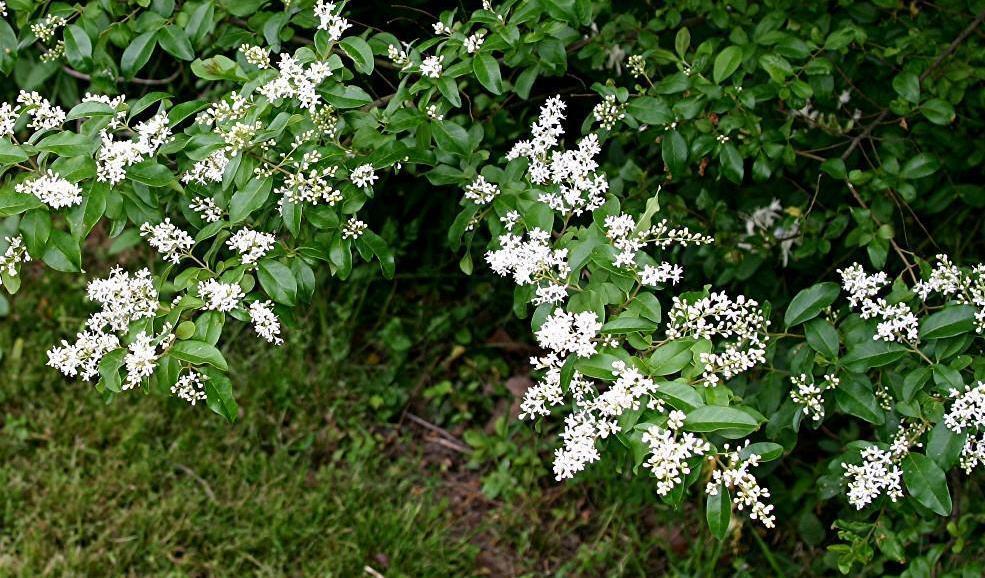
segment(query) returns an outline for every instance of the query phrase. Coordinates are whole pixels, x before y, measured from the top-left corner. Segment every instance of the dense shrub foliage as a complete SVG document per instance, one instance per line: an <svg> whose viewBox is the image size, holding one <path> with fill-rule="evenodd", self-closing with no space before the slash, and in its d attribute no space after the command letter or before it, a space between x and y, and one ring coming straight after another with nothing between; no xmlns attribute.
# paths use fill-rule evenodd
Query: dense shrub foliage
<svg viewBox="0 0 985 578"><path fill-rule="evenodd" d="M981 561L961 556L980 520L961 513L961 502L983 499L974 481L985 467L985 270L982 243L983 18L982 2L675 2L657 5L586 0L516 0L447 9L425 28L376 15L372 3L231 1L46 3L7 1L0 27L0 70L9 78L0 114L0 214L5 235L0 276L9 294L31 290L23 272L38 263L59 272L82 273L88 252L109 237L112 255L135 249L125 265L91 277L86 292L96 311L47 353L51 368L91 384L108 400L136 389L202 404L233 422L239 412L224 356L229 326L242 322L274 347L327 278L348 279L363 260L389 279L400 265L455 256L463 274L492 272L515 286L513 311L531 321L536 382L524 395L520 413L555 440L554 475L561 481L591 467L652 479L655 498L675 507L697 500L715 537L775 528L811 545L825 541L825 525L834 528L829 564L847 574L865 564L877 574L904 562L909 576L928 575L938 565L954 575L981 573ZM426 215L426 233L404 226L407 215Z"/></svg>

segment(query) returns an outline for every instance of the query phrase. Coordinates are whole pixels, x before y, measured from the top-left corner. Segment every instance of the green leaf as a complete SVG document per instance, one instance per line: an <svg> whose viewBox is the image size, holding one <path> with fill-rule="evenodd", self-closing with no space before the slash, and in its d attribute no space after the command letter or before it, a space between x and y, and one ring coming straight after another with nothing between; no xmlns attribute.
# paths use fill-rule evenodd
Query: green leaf
<svg viewBox="0 0 985 578"><path fill-rule="evenodd" d="M666 134L662 140L661 149L662 159L674 177L680 177L684 171L688 155L688 146L686 140L678 131L674 130Z"/></svg>
<svg viewBox="0 0 985 578"><path fill-rule="evenodd" d="M939 98L935 98L927 101L920 107L921 113L934 124L943 125L951 124L955 118L955 112L953 106L948 102Z"/></svg>
<svg viewBox="0 0 985 578"><path fill-rule="evenodd" d="M174 176L170 169L152 159L148 159L127 167L126 171L127 177L134 181L145 184L152 187L161 187L166 186L174 180Z"/></svg>
<svg viewBox="0 0 985 578"><path fill-rule="evenodd" d="M42 255L52 230L52 223L50 215L46 209L36 209L25 213L21 219L19 226L26 247L30 255L36 258Z"/></svg>
<svg viewBox="0 0 985 578"><path fill-rule="evenodd" d="M737 46L729 46L720 52L715 59L713 69L713 78L715 83L718 84L730 77L739 67L742 61L742 50Z"/></svg>
<svg viewBox="0 0 985 578"><path fill-rule="evenodd" d="M340 45L345 54L352 60L357 71L367 75L372 73L374 69L374 57L372 51L367 43L362 38L355 36L347 36L341 40Z"/></svg>
<svg viewBox="0 0 985 578"><path fill-rule="evenodd" d="M119 371L123 364L126 351L124 348L118 348L104 355L100 360L98 366L98 371L101 377L101 382L108 391L115 392L120 392L122 380Z"/></svg>
<svg viewBox="0 0 985 578"><path fill-rule="evenodd" d="M642 331L645 332L652 332L656 330L657 324L649 320L625 313L605 323L601 329L601 332L607 334L624 334Z"/></svg>
<svg viewBox="0 0 985 578"><path fill-rule="evenodd" d="M843 412L853 415L873 424L882 425L885 421L885 413L879 405L873 390L873 385L866 376L850 375L843 379L835 391L835 397L838 408Z"/></svg>
<svg viewBox="0 0 985 578"><path fill-rule="evenodd" d="M914 156L907 161L900 172L900 177L909 180L923 178L931 175L937 171L940 167L939 161L932 155L926 153L922 153Z"/></svg>
<svg viewBox="0 0 985 578"><path fill-rule="evenodd" d="M394 257L386 242L377 234L367 229L358 237L357 242L363 244L368 247L373 254L377 257L383 274L386 279L392 279L395 273Z"/></svg>
<svg viewBox="0 0 985 578"><path fill-rule="evenodd" d="M757 442L744 447L740 452L741 459L747 459L754 454L760 456L761 462L767 462L775 460L779 458L783 455L784 449L782 445L772 442Z"/></svg>
<svg viewBox="0 0 985 578"><path fill-rule="evenodd" d="M81 248L79 242L66 232L54 229L51 234L42 259L47 264L54 269L63 272L76 273L81 271Z"/></svg>
<svg viewBox="0 0 985 578"><path fill-rule="evenodd" d="M664 344L657 348L648 360L650 375L662 376L677 373L692 362L693 356L691 349L694 343L690 340L674 340Z"/></svg>
<svg viewBox="0 0 985 578"><path fill-rule="evenodd" d="M740 409L732 407L706 405L695 409L686 415L685 424L685 429L694 432L714 432L722 430L732 430L741 431L747 434L757 429L759 425L758 420L748 413Z"/></svg>
<svg viewBox="0 0 985 578"><path fill-rule="evenodd" d="M728 490L723 484L719 484L717 493L707 495L706 506L706 519L709 529L713 536L719 540L723 540L727 535L731 520L731 514L732 504Z"/></svg>
<svg viewBox="0 0 985 578"><path fill-rule="evenodd" d="M823 319L814 319L805 324L804 328L806 340L810 347L830 360L837 358L840 346L840 340L836 329L827 321Z"/></svg>
<svg viewBox="0 0 985 578"><path fill-rule="evenodd" d="M675 38L675 50L678 56L680 56L683 60L691 43L691 36L687 27L683 27L677 31Z"/></svg>
<svg viewBox="0 0 985 578"><path fill-rule="evenodd" d="M28 210L44 206L37 197L31 194L18 193L11 187L6 187L0 190L0 217L6 217L20 214Z"/></svg>
<svg viewBox="0 0 985 578"><path fill-rule="evenodd" d="M503 89L499 64L494 57L487 53L479 53L473 60L473 69L477 79L485 88L494 94L498 95L502 94Z"/></svg>
<svg viewBox="0 0 985 578"><path fill-rule="evenodd" d="M825 160L821 165L821 170L833 178L842 180L847 178L847 170L845 162L841 158L835 157Z"/></svg>
<svg viewBox="0 0 985 578"><path fill-rule="evenodd" d="M78 25L73 24L66 27L64 34L64 43L66 59L72 67L81 70L86 71L91 67L92 47L91 40L84 30Z"/></svg>
<svg viewBox="0 0 985 578"><path fill-rule="evenodd" d="M149 60L155 48L157 31L143 33L136 37L124 51L121 60L121 69L125 77L132 78Z"/></svg>
<svg viewBox="0 0 985 578"><path fill-rule="evenodd" d="M238 406L233 393L230 380L223 374L213 371L206 372L207 380L205 384L205 389L207 397L207 405L210 410L219 415L225 418L228 422L233 423L238 416Z"/></svg>
<svg viewBox="0 0 985 578"><path fill-rule="evenodd" d="M358 108L371 103L374 99L360 87L351 85L347 86L339 84L324 90L324 97L326 101L333 106L340 109L347 109Z"/></svg>
<svg viewBox="0 0 985 578"><path fill-rule="evenodd" d="M956 434L946 424L943 420L936 424L929 434L925 453L942 469L946 471L955 466L958 462L967 437L967 433Z"/></svg>
<svg viewBox="0 0 985 578"><path fill-rule="evenodd" d="M293 273L287 266L273 259L267 259L260 262L257 273L261 285L265 292L276 302L293 307L297 301L297 283Z"/></svg>
<svg viewBox="0 0 985 578"><path fill-rule="evenodd" d="M719 161L722 167L724 176L730 181L737 184L741 183L744 175L744 165L743 160L737 148L732 143L726 143L721 149L719 156Z"/></svg>
<svg viewBox="0 0 985 578"><path fill-rule="evenodd" d="M99 140L91 136L65 131L50 135L43 139L37 144L37 148L42 151L47 151L65 157L88 155L93 154L99 145Z"/></svg>
<svg viewBox="0 0 985 578"><path fill-rule="evenodd" d="M230 201L230 205L229 210L231 223L237 223L245 219L254 211L260 208L267 200L272 189L272 179L268 177L266 178L254 178L249 181L244 188L234 193Z"/></svg>
<svg viewBox="0 0 985 578"><path fill-rule="evenodd" d="M892 85L895 91L903 98L911 103L916 104L920 102L920 82L918 76L911 72L903 72L893 78Z"/></svg>
<svg viewBox="0 0 985 578"><path fill-rule="evenodd" d="M863 372L873 368L884 366L899 360L908 350L901 344L872 339L867 339L862 342L850 348L847 354L842 358L842 362L846 368L853 372Z"/></svg>
<svg viewBox="0 0 985 578"><path fill-rule="evenodd" d="M952 305L923 319L920 326L920 338L925 339L934 339L951 337L965 333L973 332L975 325L975 316L977 312L976 308L968 305Z"/></svg>
<svg viewBox="0 0 985 578"><path fill-rule="evenodd" d="M191 363L195 365L210 365L220 370L224 371L228 370L228 364L219 350L215 347L207 342L195 340L178 341L169 349L168 353L177 359Z"/></svg>
<svg viewBox="0 0 985 578"><path fill-rule="evenodd" d="M836 300L840 292L840 288L838 284L831 282L824 282L800 291L793 299L787 309L784 316L784 323L788 328L812 319Z"/></svg>
<svg viewBox="0 0 985 578"><path fill-rule="evenodd" d="M19 145L12 144L8 138L0 138L0 166L7 166L21 162L26 161L28 156Z"/></svg>
<svg viewBox="0 0 985 578"><path fill-rule="evenodd" d="M908 492L923 505L941 516L947 516L951 512L952 504L946 479L945 472L930 458L925 455L917 453L910 453L903 459L902 466L904 479Z"/></svg>
<svg viewBox="0 0 985 578"><path fill-rule="evenodd" d="M667 103L660 99L647 96L641 96L630 100L627 105L627 112L634 118L640 122L650 125L661 126L671 123L674 119L673 113Z"/></svg>
<svg viewBox="0 0 985 578"><path fill-rule="evenodd" d="M195 59L195 54L191 43L185 31L177 26L173 25L169 25L160 30L157 36L157 41L164 50L170 54L182 60L191 61Z"/></svg>

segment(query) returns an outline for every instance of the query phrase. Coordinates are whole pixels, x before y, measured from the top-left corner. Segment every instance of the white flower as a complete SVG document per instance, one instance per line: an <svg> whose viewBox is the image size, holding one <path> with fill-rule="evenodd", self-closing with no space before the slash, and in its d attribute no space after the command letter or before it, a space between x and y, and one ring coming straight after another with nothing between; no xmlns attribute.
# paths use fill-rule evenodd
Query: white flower
<svg viewBox="0 0 985 578"><path fill-rule="evenodd" d="M237 307L244 296L242 288L238 284L226 283L220 282L214 279L209 279L198 284L198 294L205 302L203 309L225 312L231 311Z"/></svg>
<svg viewBox="0 0 985 578"><path fill-rule="evenodd" d="M251 64L261 69L266 69L270 67L270 63L269 50L256 45L244 44L240 46L239 51L243 54L246 61Z"/></svg>
<svg viewBox="0 0 985 578"><path fill-rule="evenodd" d="M128 351L124 358L124 362L127 372L127 377L122 386L122 390L128 390L140 384L142 380L152 375L156 367L159 355L152 336L141 330L135 337L133 341L128 347Z"/></svg>
<svg viewBox="0 0 985 578"><path fill-rule="evenodd" d="M751 454L743 460L739 451L728 452L729 464L723 469L716 469L706 487L706 493L710 495L717 495L723 486L729 489L732 503L739 510L749 509L751 519L757 520L767 528L775 528L775 516L772 512L775 507L767 501L771 495L769 490L760 486L757 479L748 470L758 464L762 456ZM746 440L746 447L750 443ZM724 447L728 451L729 445Z"/></svg>
<svg viewBox="0 0 985 578"><path fill-rule="evenodd" d="M397 46L391 44L388 47L388 56L395 66L402 69L406 68L410 62L407 52Z"/></svg>
<svg viewBox="0 0 985 578"><path fill-rule="evenodd" d="M664 262L656 266L646 265L641 272L641 283L644 285L649 285L653 286L663 284L676 284L681 280L684 270L678 265Z"/></svg>
<svg viewBox="0 0 985 578"><path fill-rule="evenodd" d="M193 369L189 369L186 373L182 374L171 388L171 393L193 406L198 402L208 400L202 375Z"/></svg>
<svg viewBox="0 0 985 578"><path fill-rule="evenodd" d="M646 63L645 59L640 55L630 55L627 60L627 67L634 78L637 78L645 75Z"/></svg>
<svg viewBox="0 0 985 578"><path fill-rule="evenodd" d="M13 135L17 119L20 117L20 106L13 106L6 102L4 102L0 104L0 137L9 137Z"/></svg>
<svg viewBox="0 0 985 578"><path fill-rule="evenodd" d="M848 491L847 496L850 503L860 510L885 493L894 502L903 497L901 482L902 478L902 471L894 461L892 454L873 445L865 448L861 453L862 463L858 465L843 463L844 476L848 481Z"/></svg>
<svg viewBox="0 0 985 578"><path fill-rule="evenodd" d="M249 306L249 314L255 330L260 336L269 342L279 345L284 341L279 337L280 333L280 323L273 311L273 304L269 301L254 301Z"/></svg>
<svg viewBox="0 0 985 578"><path fill-rule="evenodd" d="M230 161L229 157L224 149L220 149L215 151L203 160L198 161L187 171L183 175L181 180L186 183L191 183L196 182L203 185L207 185L211 182L217 183L222 181L225 170Z"/></svg>
<svg viewBox="0 0 985 578"><path fill-rule="evenodd" d="M32 120L28 125L32 129L39 132L43 132L60 127L65 121L67 115L65 111L59 107L50 103L49 101L36 92L29 92L21 90L17 98L17 101Z"/></svg>
<svg viewBox="0 0 985 578"><path fill-rule="evenodd" d="M45 43L51 41L58 30L67 24L66 18L49 14L43 19L31 25L31 32L40 40Z"/></svg>
<svg viewBox="0 0 985 578"><path fill-rule="evenodd" d="M701 456L712 449L709 443L689 432L680 432L685 415L675 409L668 417L667 427L652 426L643 433L642 442L648 446L649 450L645 465L656 478L656 491L658 495L664 496L671 492L673 488L682 483L691 470L688 460L696 456Z"/></svg>
<svg viewBox="0 0 985 578"><path fill-rule="evenodd" d="M16 192L23 194L32 194L49 207L55 209L77 205L83 200L81 187L76 184L72 183L48 169L45 173L15 185Z"/></svg>
<svg viewBox="0 0 985 578"><path fill-rule="evenodd" d="M317 92L317 86L332 74L330 66L326 62L317 61L306 67L289 54L281 53L278 67L279 73L277 77L259 87L258 91L269 100L274 101L287 98L297 99L300 106L314 112L320 102L320 98Z"/></svg>
<svg viewBox="0 0 985 578"><path fill-rule="evenodd" d="M109 182L112 186L124 180L126 168L156 153L160 147L167 143L171 136L168 117L165 113L159 113L147 121L139 124L135 129L137 136L135 140L116 141L106 129L99 134L101 143L97 156L97 180L101 182Z"/></svg>
<svg viewBox="0 0 985 578"><path fill-rule="evenodd" d="M919 320L905 303L890 304L883 298L873 299L888 282L888 276L883 272L867 275L858 263L839 271L851 307L860 309L860 316L864 319L878 318L879 322L873 339L892 342L896 341L914 343L919 342Z"/></svg>
<svg viewBox="0 0 985 578"><path fill-rule="evenodd" d="M140 227L140 235L147 238L148 244L159 252L164 259L173 263L178 263L182 257L188 253L195 243L193 238L187 233L171 223L169 218L165 218L162 222L156 225L145 223Z"/></svg>
<svg viewBox="0 0 985 578"><path fill-rule="evenodd" d="M257 231L247 228L243 228L238 231L229 238L227 244L230 248L241 255L243 264L251 264L256 262L269 252L274 246L276 242L276 238L271 234Z"/></svg>
<svg viewBox="0 0 985 578"><path fill-rule="evenodd" d="M596 314L590 311L573 314L562 310L556 310L546 318L544 322L535 334L537 342L540 346L562 355L571 353L584 358L590 357L596 353L597 349L594 340L602 326Z"/></svg>
<svg viewBox="0 0 985 578"><path fill-rule="evenodd" d="M26 247L21 236L14 237L4 237L8 245L2 256L0 256L0 273L5 273L12 278L18 276L18 264L28 262L31 260L30 256L27 252Z"/></svg>
<svg viewBox="0 0 985 578"><path fill-rule="evenodd" d="M965 386L965 391L961 392L955 389L950 390L950 395L954 400L948 412L944 417L944 422L949 429L958 434L970 429L985 430L985 381L980 381L973 387Z"/></svg>
<svg viewBox="0 0 985 578"><path fill-rule="evenodd" d="M619 103L614 95L607 95L604 100L595 106L593 110L593 115L603 130L612 130L617 122L621 120L625 117L623 105Z"/></svg>
<svg viewBox="0 0 985 578"><path fill-rule="evenodd" d="M420 73L426 77L435 79L440 78L442 71L442 57L437 55L425 57L420 66Z"/></svg>
<svg viewBox="0 0 985 578"><path fill-rule="evenodd" d="M323 0L316 0L314 10L315 16L320 20L318 28L327 31L332 42L338 41L346 30L351 26L346 19L335 14L336 6L335 2L326 2Z"/></svg>
<svg viewBox="0 0 985 578"><path fill-rule="evenodd" d="M500 249L486 252L485 258L493 271L502 276L512 275L517 285L531 284L544 277L566 277L571 270L567 262L568 249L553 249L549 243L550 237L549 233L538 228L533 228L528 233L529 240L525 241L521 236L510 233L499 236Z"/></svg>
<svg viewBox="0 0 985 578"><path fill-rule="evenodd" d="M446 25L440 21L436 21L432 26L433 30L436 35L450 35L452 32L451 28Z"/></svg>
<svg viewBox="0 0 985 578"><path fill-rule="evenodd" d="M444 116L438 111L437 105L431 103L426 110L426 114L431 120L435 121L439 121L443 120Z"/></svg>
<svg viewBox="0 0 985 578"><path fill-rule="evenodd" d="M372 188L378 178L374 173L372 165L367 163L356 167L350 174L350 181L356 186L362 188Z"/></svg>
<svg viewBox="0 0 985 578"><path fill-rule="evenodd" d="M222 219L222 210L218 207L213 198L209 197L197 197L191 201L189 208L198 213L203 220L208 223L216 222Z"/></svg>
<svg viewBox="0 0 985 578"><path fill-rule="evenodd" d="M802 407L804 415L812 418L815 422L819 422L824 418L825 412L823 401L823 393L828 390L836 388L840 383L840 379L833 374L825 375L824 380L820 385L813 383L810 375L802 374L791 377L791 381L796 388L790 391L791 400Z"/></svg>
<svg viewBox="0 0 985 578"><path fill-rule="evenodd" d="M159 297L149 269L144 268L132 275L119 267L114 267L107 278L92 280L87 287L87 298L102 305L101 310L90 317L88 325L92 330L100 331L107 326L114 332L124 333L133 321L153 317L159 307Z"/></svg>
<svg viewBox="0 0 985 578"><path fill-rule="evenodd" d="M479 175L473 182L466 186L464 195L466 199L480 205L487 204L493 200L500 192L499 187L495 184L488 182L483 175Z"/></svg>
<svg viewBox="0 0 985 578"><path fill-rule="evenodd" d="M368 226L363 222L352 216L347 222L342 231L342 239L355 239L361 236Z"/></svg>
<svg viewBox="0 0 985 578"><path fill-rule="evenodd" d="M77 334L75 342L70 344L65 340L61 340L61 346L52 347L47 353L48 359L47 365L59 371L67 377L79 377L84 380L90 381L99 378L98 366L101 359L109 352L116 349L120 346L119 339L114 335L95 330L91 331L87 330Z"/></svg>
<svg viewBox="0 0 985 578"><path fill-rule="evenodd" d="M474 54L478 52L484 41L484 37L480 34L471 34L464 42L464 46L468 54Z"/></svg>

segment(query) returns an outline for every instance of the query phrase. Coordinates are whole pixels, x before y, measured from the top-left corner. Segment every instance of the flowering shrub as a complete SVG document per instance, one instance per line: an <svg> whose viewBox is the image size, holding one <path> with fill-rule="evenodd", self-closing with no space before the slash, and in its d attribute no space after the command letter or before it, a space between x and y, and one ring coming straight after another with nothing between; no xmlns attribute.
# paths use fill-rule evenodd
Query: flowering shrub
<svg viewBox="0 0 985 578"><path fill-rule="evenodd" d="M49 365L68 377L91 382L107 399L135 388L203 404L232 421L239 413L221 346L231 317L274 346L282 345L295 309L311 299L326 276L347 280L364 260L392 278L399 255L397 225L369 226L396 206L426 214L468 274L488 271L513 281L515 314L530 317L536 382L522 397L520 418L539 421L557 439L552 471L562 481L593 467L648 476L659 499L677 508L700 494L709 530L722 540L749 518L760 527L797 531L824 542L823 516L837 532L830 563L847 573L858 563L897 561L928 554L917 548L940 516L956 515L951 486L979 473L985 457L984 269L954 264L980 261L981 147L958 154L974 137L982 100L980 26L985 16L955 3L907 11L885 2L836 8L814 3L675 3L652 10L592 1L509 0L442 12L424 31L367 27L349 14L361 7L317 0L275 7L261 2L152 2L147 6L6 3L0 27L0 71L14 74L19 90L0 106L0 213L7 236L0 254L0 279L9 293L20 291L27 262L80 274L96 231L123 249L145 243L157 260L90 276L86 295L98 310L48 353ZM129 90L160 83L171 93ZM940 254L932 265L919 257L929 247Z"/></svg>

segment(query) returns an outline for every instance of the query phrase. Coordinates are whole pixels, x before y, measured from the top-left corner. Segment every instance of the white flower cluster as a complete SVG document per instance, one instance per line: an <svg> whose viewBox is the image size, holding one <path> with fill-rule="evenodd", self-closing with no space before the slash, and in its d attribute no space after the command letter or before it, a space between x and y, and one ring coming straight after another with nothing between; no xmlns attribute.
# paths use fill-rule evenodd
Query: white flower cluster
<svg viewBox="0 0 985 578"><path fill-rule="evenodd" d="M223 213L214 200L210 197L197 197L191 201L189 208L196 212L205 222L210 223L217 222L222 219Z"/></svg>
<svg viewBox="0 0 985 578"><path fill-rule="evenodd" d="M614 95L607 95L603 100L594 107L592 113L598 123L603 130L612 130L617 123L625 117L624 109L624 105L618 102Z"/></svg>
<svg viewBox="0 0 985 578"><path fill-rule="evenodd" d="M717 495L723 486L730 490L731 501L740 512L748 507L750 518L758 521L768 528L775 528L775 516L772 512L775 507L767 501L771 495L769 489L760 486L757 479L748 471L759 464L761 456L752 453L743 459L741 455L742 446L731 452L728 443L724 447L729 459L728 465L722 469L714 469L712 478L707 484L706 493L710 495ZM750 443L746 440L745 447Z"/></svg>
<svg viewBox="0 0 985 578"><path fill-rule="evenodd" d="M98 367L100 361L107 353L120 347L120 338L115 334L125 334L133 321L153 317L159 306L158 296L149 269L144 269L133 275L119 268L114 268L108 278L92 280L87 287L87 298L100 304L102 308L90 317L86 324L86 328L77 334L74 344L62 339L61 346L52 347L48 352L48 364L70 378L78 376L85 380L93 380L99 376Z"/></svg>
<svg viewBox="0 0 985 578"><path fill-rule="evenodd" d="M122 385L122 389L126 390L136 387L145 379L152 375L157 365L157 361L163 353L174 342L175 336L170 331L171 327L166 324L160 336L156 338L144 331L139 332L128 346L124 360L127 376ZM157 351L159 346L162 351Z"/></svg>
<svg viewBox="0 0 985 578"><path fill-rule="evenodd" d="M58 30L67 24L67 20L60 16L48 14L45 18L34 23L30 26L31 32L40 40L45 43L50 42Z"/></svg>
<svg viewBox="0 0 985 578"><path fill-rule="evenodd" d="M639 55L630 55L627 60L627 67L633 77L638 78L646 75L646 62L643 56Z"/></svg>
<svg viewBox="0 0 985 578"><path fill-rule="evenodd" d="M367 228L367 224L355 217L351 217L342 229L342 239L355 239L361 236Z"/></svg>
<svg viewBox="0 0 985 578"><path fill-rule="evenodd" d="M778 242L781 253L781 261L784 267L788 264L793 245L800 242L799 231L799 222L795 222L788 227L775 224L782 218L784 209L779 200L774 198L769 205L758 207L745 217L745 240L740 242L736 245L745 250L752 251L754 247L750 240L757 236L770 242Z"/></svg>
<svg viewBox="0 0 985 578"><path fill-rule="evenodd" d="M284 341L279 337L281 328L279 320L273 311L273 304L269 301L254 301L249 306L249 314L255 330L259 335L267 341L279 345Z"/></svg>
<svg viewBox="0 0 985 578"><path fill-rule="evenodd" d="M30 256L27 252L26 247L21 236L7 237L5 239L8 245L2 256L0 256L0 273L3 273L10 277L16 277L18 274L18 264L31 261Z"/></svg>
<svg viewBox="0 0 985 578"><path fill-rule="evenodd" d="M811 376L804 374L791 376L791 381L796 388L790 391L791 400L802 407L804 415L810 417L816 422L823 420L825 413L823 392L836 388L840 383L840 379L834 374L826 374L821 384L814 383Z"/></svg>
<svg viewBox="0 0 985 578"><path fill-rule="evenodd" d="M221 282L214 279L209 279L200 283L197 290L200 297L205 301L204 309L222 312L227 312L231 311L237 307L244 296L243 291L239 284Z"/></svg>
<svg viewBox="0 0 985 578"><path fill-rule="evenodd" d="M443 57L439 55L432 55L424 58L421 63L420 70L421 75L428 78L437 79L441 76L443 69L442 63Z"/></svg>
<svg viewBox="0 0 985 578"><path fill-rule="evenodd" d="M912 288L923 301L927 301L931 295L936 293L942 297L953 300L958 303L975 307L976 329L978 333L985 333L985 264L979 264L966 271L959 268L952 263L947 255L939 254L937 258L938 263L927 280L919 282Z"/></svg>
<svg viewBox="0 0 985 578"><path fill-rule="evenodd" d="M655 225L639 230L636 220L630 215L623 213L607 216L604 221L607 236L618 252L612 264L621 268L635 269L638 254L651 243L662 250L674 245L684 246L711 243L713 238L697 233L693 233L686 227L670 228L665 219ZM683 269L664 262L657 267L649 266L645 268L643 285L653 285L670 281L677 283L683 273Z"/></svg>
<svg viewBox="0 0 985 578"><path fill-rule="evenodd" d="M683 412L676 410L670 412L666 427L652 426L643 434L642 441L649 446L649 454L646 459L645 465L652 473L656 479L656 491L658 495L665 496L684 481L685 477L691 473L691 467L688 462L691 458L703 455L711 450L711 445L705 440L689 432L681 432L685 416Z"/></svg>
<svg viewBox="0 0 985 578"><path fill-rule="evenodd" d="M464 46L468 54L474 54L478 52L484 41L483 30L478 33L468 36L464 42Z"/></svg>
<svg viewBox="0 0 985 578"><path fill-rule="evenodd" d="M183 256L187 255L195 243L193 238L186 232L171 223L170 218L166 218L161 223L154 225L147 223L142 224L140 228L141 237L146 237L148 244L159 252L164 259L172 263L178 263Z"/></svg>
<svg viewBox="0 0 985 578"><path fill-rule="evenodd" d="M526 158L529 162L527 177L535 185L552 185L555 190L542 192L539 199L556 211L576 215L599 208L604 203L604 195L608 190L608 182L604 174L597 173L598 164L595 158L601 151L597 135L591 134L583 138L574 150L554 150L564 133L561 123L564 119L565 102L556 96L549 99L541 109L539 118L531 127L532 139L516 143L508 154L506 159Z"/></svg>
<svg viewBox="0 0 985 578"><path fill-rule="evenodd" d="M847 293L851 307L859 309L859 315L864 319L879 319L874 339L891 342L908 342L915 345L919 340L919 320L905 303L889 304L885 298L874 298L889 281L884 271L868 276L860 264L856 263L839 271L844 289Z"/></svg>
<svg viewBox="0 0 985 578"><path fill-rule="evenodd" d="M316 0L314 8L314 14L319 20L318 28L327 31L330 39L333 42L339 41L346 30L351 26L347 19L336 14L336 4L333 2L326 2L323 0Z"/></svg>
<svg viewBox="0 0 985 578"><path fill-rule="evenodd" d="M666 330L667 339L676 339L689 336L711 340L718 338L734 340L725 344L721 352L713 353L702 352L699 357L705 367L701 379L707 387L720 383L722 377L729 379L765 361L768 321L760 310L758 302L741 295L733 300L724 293L716 292L690 303L674 296Z"/></svg>
<svg viewBox="0 0 985 578"><path fill-rule="evenodd" d="M269 233L257 231L247 228L243 228L238 231L229 238L227 242L228 247L240 254L243 264L247 265L255 263L268 253L274 246L276 242L275 236Z"/></svg>
<svg viewBox="0 0 985 578"><path fill-rule="evenodd" d="M116 141L111 133L107 130L100 132L100 138L101 144L96 158L97 164L97 180L115 185L124 179L126 168L156 154L159 148L168 142L171 135L168 116L161 112L145 122L138 124L135 129L137 136L136 140L126 140Z"/></svg>
<svg viewBox="0 0 985 578"><path fill-rule="evenodd" d="M510 233L499 236L500 249L486 252L485 258L493 271L502 276L513 276L516 285L538 284L535 304L550 303L560 304L567 296L567 287L564 279L570 274L570 267L567 261L568 249L555 249L550 245L550 233L536 227L528 231L528 240L524 240L522 236Z"/></svg>
<svg viewBox="0 0 985 578"><path fill-rule="evenodd" d="M207 400L207 396L203 380L203 376L195 370L189 369L187 372L182 374L171 388L171 393L193 406L198 402Z"/></svg>
<svg viewBox="0 0 985 578"><path fill-rule="evenodd" d="M591 311L576 313L570 313L559 309L550 314L535 333L536 340L540 346L562 355L573 354L585 358L590 357L598 351L594 341L602 325L595 313Z"/></svg>
<svg viewBox="0 0 985 578"><path fill-rule="evenodd" d="M952 431L957 434L967 433L968 435L960 455L960 464L968 475L979 465L985 465L985 382L980 381L973 387L966 387L964 392L953 389L949 392L954 401L944 419L945 425Z"/></svg>
<svg viewBox="0 0 985 578"><path fill-rule="evenodd" d="M243 54L246 61L251 64L261 69L266 69L270 67L270 63L269 50L259 46L247 44L244 44L239 47L239 51Z"/></svg>
<svg viewBox="0 0 985 578"><path fill-rule="evenodd" d="M80 204L83 200L81 187L69 181L49 169L45 172L15 185L15 192L32 195L51 208L56 209Z"/></svg>
<svg viewBox="0 0 985 578"><path fill-rule="evenodd" d="M390 44L387 49L388 51L388 56L395 66L401 69L405 69L410 64L410 60L405 50L395 45Z"/></svg>
<svg viewBox="0 0 985 578"><path fill-rule="evenodd" d="M283 52L280 56L278 76L271 81L259 87L258 91L264 96L273 101L286 98L297 99L300 105L310 111L315 110L321 100L316 87L332 74L330 65L326 62L317 61L306 67L289 54Z"/></svg>
<svg viewBox="0 0 985 578"><path fill-rule="evenodd" d="M860 510L885 493L894 503L903 496L901 483L902 473L898 463L910 452L910 446L921 447L920 438L926 431L928 425L921 423L908 424L902 422L898 431L888 449L884 450L875 445L868 446L861 451L862 463L858 465L843 463L844 476L848 481L848 491L847 496L850 504Z"/></svg>
<svg viewBox="0 0 985 578"><path fill-rule="evenodd" d="M36 92L30 92L22 90L18 95L17 102L20 106L11 110L10 114L19 115L21 111L26 113L31 119L28 126L39 133L59 128L65 121L67 114L61 107L53 104Z"/></svg>
<svg viewBox="0 0 985 578"><path fill-rule="evenodd" d="M465 198L477 204L482 205L490 203L500 192L499 187L495 184L490 182L483 176L479 174L474 181L465 187Z"/></svg>
<svg viewBox="0 0 985 578"><path fill-rule="evenodd" d="M372 188L378 178L378 177L374 172L373 166L367 163L359 166L352 170L349 177L351 182L356 186L362 188Z"/></svg>

